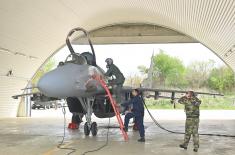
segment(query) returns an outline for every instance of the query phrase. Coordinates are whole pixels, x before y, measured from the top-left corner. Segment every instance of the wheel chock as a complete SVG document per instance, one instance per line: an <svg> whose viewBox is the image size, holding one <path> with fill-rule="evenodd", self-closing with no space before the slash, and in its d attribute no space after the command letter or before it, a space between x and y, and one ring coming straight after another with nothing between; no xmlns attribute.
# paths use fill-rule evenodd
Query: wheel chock
<svg viewBox="0 0 235 155"><path fill-rule="evenodd" d="M71 129L78 129L79 128L78 124L74 123L69 123L68 128Z"/></svg>

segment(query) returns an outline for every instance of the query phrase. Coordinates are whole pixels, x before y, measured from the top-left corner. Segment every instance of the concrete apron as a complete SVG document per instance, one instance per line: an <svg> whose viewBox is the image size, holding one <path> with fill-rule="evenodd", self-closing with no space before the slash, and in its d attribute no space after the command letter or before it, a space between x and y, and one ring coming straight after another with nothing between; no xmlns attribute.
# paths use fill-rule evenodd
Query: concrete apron
<svg viewBox="0 0 235 155"><path fill-rule="evenodd" d="M97 152L91 153L89 154L101 154L106 155L110 154L114 155L127 154L135 154L139 155L148 154L175 155L190 154L212 155L216 154L221 155L228 155L235 154L235 138L230 138L216 137L200 136L200 147L198 153L194 153L192 142L190 143L187 151L179 148L178 145L183 141L183 135L171 134L164 131L155 126L147 117L145 121L146 135L146 142L142 143L136 142L139 137L139 133L134 131L130 128L128 133L129 137L129 141L125 143L120 131L117 127L116 119L112 117L111 122L112 127L109 131L109 141L108 146ZM71 151L58 149L57 146L62 139L63 133L63 118L13 118L11 119L0 119L0 149L1 155L58 155L63 155ZM77 151L73 154L82 154L82 152L95 149L105 144L106 139L108 119L94 119L97 121L99 129L97 137L87 136L89 137L84 136L83 129L83 123L78 130L70 130L66 128L66 135L64 147L73 148ZM210 133L231 134L235 135L235 120L202 120L200 123L200 133ZM174 121L170 120L160 120L159 122L166 128L177 131L184 131L184 120L178 120ZM67 120L68 123L71 120Z"/></svg>

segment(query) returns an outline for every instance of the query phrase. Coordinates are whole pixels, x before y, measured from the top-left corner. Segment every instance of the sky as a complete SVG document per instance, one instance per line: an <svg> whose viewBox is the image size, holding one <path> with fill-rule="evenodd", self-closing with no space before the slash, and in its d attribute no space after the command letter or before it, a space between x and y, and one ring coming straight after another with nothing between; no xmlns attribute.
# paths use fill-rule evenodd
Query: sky
<svg viewBox="0 0 235 155"><path fill-rule="evenodd" d="M224 65L223 61L219 58L210 50L201 44L199 43L186 43L182 44L182 43L178 44L174 43L175 44L126 44L104 45L95 45L94 47L96 54L97 64L105 70L106 70L106 66L105 59L108 58L113 58L114 64L118 66L125 76L135 75L136 74L140 74L137 67L141 65L148 67L150 66L151 58L152 54L158 54L160 49L164 50L166 54L175 57L179 58L186 66L195 61L203 61L214 60L217 66ZM64 61L69 53L68 47L63 47L54 57L57 62ZM91 51L89 46L85 45L76 45L73 46L76 53L80 53L88 51Z"/></svg>

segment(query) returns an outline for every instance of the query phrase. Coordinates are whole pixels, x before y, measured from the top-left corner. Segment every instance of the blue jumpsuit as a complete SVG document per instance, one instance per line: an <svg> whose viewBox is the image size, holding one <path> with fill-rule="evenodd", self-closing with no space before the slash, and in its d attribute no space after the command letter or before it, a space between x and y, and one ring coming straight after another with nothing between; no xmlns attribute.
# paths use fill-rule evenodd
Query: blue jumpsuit
<svg viewBox="0 0 235 155"><path fill-rule="evenodd" d="M138 95L136 96L129 101L130 102L123 104L126 106L131 105L132 103L133 107L132 112L125 115L125 119L124 124L125 128L128 128L129 120L134 117L137 124L138 130L139 128L140 137L143 138L145 137L145 131L143 122L144 112L144 108L142 100L140 96Z"/></svg>

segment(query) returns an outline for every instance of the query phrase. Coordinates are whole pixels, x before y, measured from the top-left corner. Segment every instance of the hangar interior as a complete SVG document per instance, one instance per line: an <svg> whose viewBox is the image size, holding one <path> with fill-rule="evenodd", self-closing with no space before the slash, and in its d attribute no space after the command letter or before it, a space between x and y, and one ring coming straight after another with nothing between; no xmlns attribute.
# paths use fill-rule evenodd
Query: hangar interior
<svg viewBox="0 0 235 155"><path fill-rule="evenodd" d="M11 98L12 95L22 93L22 88L25 88L35 73L49 57L53 55L65 45L65 38L70 29L77 27L82 27L89 31L94 44L137 43L157 43L200 42L215 53L216 55L235 71L235 0L221 0L217 1L211 0L184 0L180 1L162 0L149 0L145 1L135 0L108 0L110 1L100 0L95 1L89 0L53 0L49 1L45 0L38 1L24 0L9 1L4 0L0 2L0 62L1 66L0 73L0 113L2 133L7 133L4 139L11 139L8 144L4 144L7 153L8 149L20 143L20 139L28 141L23 146L35 141L34 145L41 145L43 141L38 141L34 138L26 138L34 135L24 135L17 134L13 139L10 135L16 133L20 130L27 133L28 129L33 128L38 128L38 126L31 126L28 124L35 124L42 123L44 120L31 120L30 123L24 123L24 120L16 121L15 116L28 116L26 103L23 106L23 111L18 110L20 99L16 100ZM234 149L228 146L220 149L207 150L203 153L220 154L233 154ZM141 146L135 143L131 146L133 150L136 147L142 147L147 148L149 152L143 152L141 153L155 154L157 151L153 149L153 145L150 140L147 145ZM219 124L219 125L234 133L231 127L234 127L234 121ZM54 128L50 123L46 123L47 127L45 130L47 135L54 131L51 129ZM163 144L156 146L162 148L162 154L170 154ZM233 141L220 138L221 142L234 145ZM12 151L10 154L29 154L30 150L25 150L21 153ZM78 44L83 42L83 37L73 40ZM34 134L42 135L44 142L46 139L41 132L35 131ZM114 143L124 147L125 143L113 141ZM83 141L88 145L93 140ZM104 133L101 137L101 142L105 139ZM210 146L211 148L217 147L218 143ZM52 151L46 154L60 154ZM215 142L217 138L212 138L211 141ZM55 144L55 139L49 139ZM40 151L34 154L43 154ZM21 122L25 126L20 126ZM13 143L14 139L17 142Z"/></svg>
<svg viewBox="0 0 235 155"><path fill-rule="evenodd" d="M1 46L0 44L1 64L1 82L0 117L15 117L17 114L17 109L19 101L11 99L12 94L17 94L22 93L21 89L25 87L34 74L47 59L50 56L64 46L65 42L65 37L71 29L78 26L84 28L89 31L95 30L108 26L123 23L142 23L162 26L176 31L186 35L203 44L210 49L235 71L234 36L234 0L215 1L211 0L207 1L197 0L184 0L181 2L168 0L164 1L157 0L141 1L136 0L130 1L122 0L118 2L111 0L105 3L105 5L98 5L104 1L89 1L75 0L67 1L63 0L41 1L32 1L28 0L24 1L18 0L16 1L1 1L0 12L1 10L0 19L1 19L0 36ZM108 27L102 34L102 28L99 32L94 32L94 36L97 35L96 42L102 43L102 35L107 36L112 31L112 27ZM142 42L151 42L151 36L148 36L138 40ZM14 76L6 76L11 69ZM126 37L126 43L133 39ZM184 40L188 40L183 37L177 39ZM171 34L173 40L175 34ZM146 26L146 29L152 29ZM118 42L118 36L115 40ZM109 39L112 42L116 42Z"/></svg>

